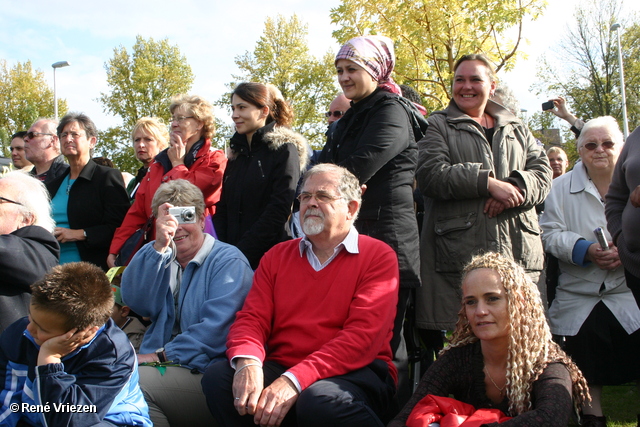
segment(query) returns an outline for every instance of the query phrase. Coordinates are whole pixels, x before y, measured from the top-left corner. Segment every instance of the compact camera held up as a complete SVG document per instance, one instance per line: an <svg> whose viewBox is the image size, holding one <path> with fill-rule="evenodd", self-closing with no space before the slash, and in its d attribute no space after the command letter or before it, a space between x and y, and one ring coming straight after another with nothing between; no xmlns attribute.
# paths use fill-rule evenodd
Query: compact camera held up
<svg viewBox="0 0 640 427"><path fill-rule="evenodd" d="M185 207L177 207L169 208L168 213L174 216L177 220L179 224L192 223L196 223L196 212L194 206L187 206Z"/></svg>

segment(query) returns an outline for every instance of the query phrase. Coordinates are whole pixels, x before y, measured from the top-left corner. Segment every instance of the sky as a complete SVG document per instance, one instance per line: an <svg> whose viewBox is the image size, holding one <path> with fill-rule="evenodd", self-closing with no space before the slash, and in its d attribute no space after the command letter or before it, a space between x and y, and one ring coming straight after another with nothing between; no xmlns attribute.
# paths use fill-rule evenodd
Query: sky
<svg viewBox="0 0 640 427"><path fill-rule="evenodd" d="M0 0L0 59L5 59L9 66L30 60L35 68L43 71L49 84L53 86L52 63L66 60L72 65L56 70L57 97L66 99L71 111L82 111L89 115L100 129L118 125L120 120L103 112L98 97L108 90L104 65L113 55L113 49L122 45L130 51L137 35L158 40L168 38L171 44L177 45L191 66L195 76L192 93L201 95L213 102L225 92L225 86L238 71L233 58L253 49L262 33L265 19L279 14L288 18L295 13L309 28L309 48L318 57L329 51L335 53L339 48L331 33L338 28L330 23L330 9L339 5L341 0L236 0L232 1L174 0L109 0L105 2L59 0L55 2L48 0ZM519 60L514 70L499 77L512 88L523 109L531 113L539 110L541 102L554 94L537 95L528 90L535 79L536 62L539 56L555 45L573 19L573 11L580 0L550 0L546 12L537 21L525 24L524 35L528 40L521 47L529 58ZM640 11L640 2L630 6L627 1L628 10ZM218 115L226 113L219 109Z"/></svg>

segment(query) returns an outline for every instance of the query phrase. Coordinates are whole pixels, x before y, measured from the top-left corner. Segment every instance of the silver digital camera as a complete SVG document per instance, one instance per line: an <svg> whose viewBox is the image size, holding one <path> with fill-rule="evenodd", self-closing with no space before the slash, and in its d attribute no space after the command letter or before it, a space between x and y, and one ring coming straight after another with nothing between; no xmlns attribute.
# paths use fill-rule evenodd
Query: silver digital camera
<svg viewBox="0 0 640 427"><path fill-rule="evenodd" d="M169 208L168 212L176 218L179 224L183 224L194 223L196 222L196 214L195 207L191 206L184 207L177 207Z"/></svg>

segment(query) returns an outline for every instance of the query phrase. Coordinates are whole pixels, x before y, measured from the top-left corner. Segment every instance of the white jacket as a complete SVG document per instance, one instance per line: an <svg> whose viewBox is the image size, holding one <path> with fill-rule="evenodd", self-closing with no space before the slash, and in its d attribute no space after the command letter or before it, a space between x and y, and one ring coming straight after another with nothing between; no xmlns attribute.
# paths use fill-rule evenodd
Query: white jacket
<svg viewBox="0 0 640 427"><path fill-rule="evenodd" d="M572 252L576 242L582 238L595 243L594 228L605 227L605 235L610 242L611 237L606 229L606 221L603 203L596 187L589 178L582 162L578 162L571 171L555 179L545 204L545 210L539 222L543 232L542 238L545 250L558 258L560 265L560 274L556 296L549 309L550 326L553 334L575 336L599 300L604 302L629 334L640 328L640 311L631 291L626 285L623 266L613 270L602 270L592 263L585 266L577 265L572 261ZM604 290L600 290L604 282Z"/></svg>

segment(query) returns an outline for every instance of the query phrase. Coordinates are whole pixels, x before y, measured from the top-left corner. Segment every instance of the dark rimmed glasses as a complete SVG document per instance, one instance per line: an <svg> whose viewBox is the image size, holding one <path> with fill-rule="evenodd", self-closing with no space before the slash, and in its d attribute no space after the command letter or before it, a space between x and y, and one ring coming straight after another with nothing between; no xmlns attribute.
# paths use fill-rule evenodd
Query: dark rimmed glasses
<svg viewBox="0 0 640 427"><path fill-rule="evenodd" d="M613 149L615 145L615 142L611 141L604 141L603 143L599 144L595 142L589 142L582 144L584 145L581 146L590 151L593 151L597 149L597 147L601 145L604 149Z"/></svg>
<svg viewBox="0 0 640 427"><path fill-rule="evenodd" d="M329 118L330 117L332 116L337 118L341 118L345 113L345 111L341 111L338 110L334 111L333 112L329 111L325 113L325 117Z"/></svg>
<svg viewBox="0 0 640 427"><path fill-rule="evenodd" d="M34 132L30 131L25 134L25 135L26 138L31 139L35 138L35 137L47 135L48 136L52 136L54 135L50 133Z"/></svg>
<svg viewBox="0 0 640 427"><path fill-rule="evenodd" d="M0 203L8 203L15 204L21 206L23 206L22 203L17 202L7 198L0 196Z"/></svg>

